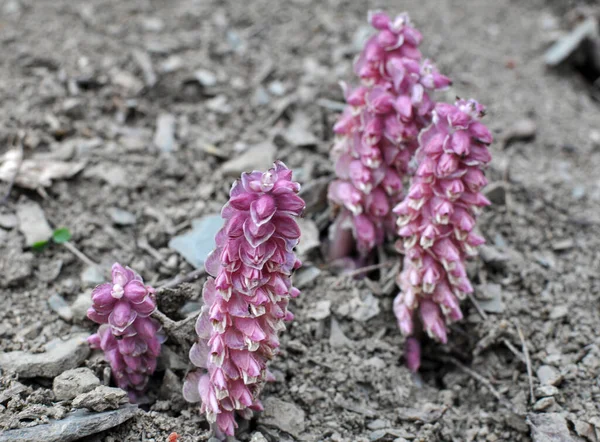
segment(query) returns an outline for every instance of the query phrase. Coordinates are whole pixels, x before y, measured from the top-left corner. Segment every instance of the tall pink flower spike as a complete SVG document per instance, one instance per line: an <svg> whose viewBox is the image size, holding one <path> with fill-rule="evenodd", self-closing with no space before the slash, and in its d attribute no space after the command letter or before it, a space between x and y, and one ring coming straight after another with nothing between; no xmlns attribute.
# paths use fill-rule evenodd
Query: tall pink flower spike
<svg viewBox="0 0 600 442"><path fill-rule="evenodd" d="M450 80L439 73L429 60L423 60L418 47L422 39L420 32L411 26L408 14L402 14L392 20L383 12L370 13L369 22L379 32L368 40L354 67L355 74L361 79L362 85L352 89L342 84L346 97L347 107L333 128L337 138L331 153L335 166L337 178L329 187L328 198L333 205L341 209L333 226L330 257L334 259L342 257L348 253L348 245L339 238L344 236L343 230L351 229L359 252L363 257L395 232L394 218L390 209L402 200L402 179L409 171L409 163L418 146L417 137L421 129L429 124L434 104L429 93L450 86Z"/></svg>
<svg viewBox="0 0 600 442"><path fill-rule="evenodd" d="M292 250L299 242L300 231L295 219L304 211L305 203L297 194L301 186L291 180L292 172L279 160L273 168L264 173L256 171L244 174L232 187L229 201L221 211L226 223L216 237L216 249L210 254L205 266L210 275L203 289L204 306L196 324L196 331L199 338L190 351L190 359L195 366L201 369L188 374L183 387L184 398L191 402L201 401L201 412L206 413L208 422L215 423L218 436L233 435L236 427L235 411L248 420L252 415L252 410L263 410L258 398L265 382L272 378L265 364L277 353L279 345L278 333L286 328L283 321L293 320L293 314L287 310L289 299L297 297L300 292L291 283L291 273L301 265Z"/></svg>
<svg viewBox="0 0 600 442"><path fill-rule="evenodd" d="M103 350L112 370L117 385L128 392L132 402L136 402L141 396L146 387L149 377L155 371L160 350L164 337L160 332L160 324L150 316L156 308L153 288L144 284L142 278L129 267L125 268L116 262L112 267L112 282L99 285L92 291L92 306L87 313L88 318L101 325L97 333L87 339L92 348Z"/></svg>
<svg viewBox="0 0 600 442"><path fill-rule="evenodd" d="M484 114L484 107L473 100L458 100L455 105L443 103L437 104L433 113L433 124L419 136L419 149L415 157L419 165L406 198L392 210L398 215L398 233L402 239L397 242L397 247L405 256L403 270L397 279L401 291L394 300L394 311L403 334L411 337L421 326L431 338L447 343L447 324L463 318L458 302L473 290L465 269L465 259L477 254L476 247L484 242L483 238L474 232L476 218L481 208L491 203L479 192L487 183L483 170L492 158L487 147L493 140L489 129L479 121ZM420 347L417 338L409 338L406 347L407 364L412 371L417 371L420 364Z"/></svg>

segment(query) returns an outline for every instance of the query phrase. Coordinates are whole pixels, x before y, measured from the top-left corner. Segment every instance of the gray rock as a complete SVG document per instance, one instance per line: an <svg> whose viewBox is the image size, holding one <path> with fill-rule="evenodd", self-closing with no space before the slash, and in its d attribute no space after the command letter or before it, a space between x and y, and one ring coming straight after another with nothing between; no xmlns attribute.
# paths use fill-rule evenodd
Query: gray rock
<svg viewBox="0 0 600 442"><path fill-rule="evenodd" d="M405 438L414 439L414 435L409 434L403 430L390 428L380 429L372 432L369 436L369 440L372 441L389 440L388 437L391 436L398 438Z"/></svg>
<svg viewBox="0 0 600 442"><path fill-rule="evenodd" d="M571 435L565 417L564 417L557 413L543 413L541 414L531 414L528 416L527 423L530 427L531 435L533 442L575 442L575 439Z"/></svg>
<svg viewBox="0 0 600 442"><path fill-rule="evenodd" d="M100 385L100 381L92 371L89 368L83 367L65 371L55 378L53 382L53 390L55 395L58 400L67 400L72 399L79 395L90 391Z"/></svg>
<svg viewBox="0 0 600 442"><path fill-rule="evenodd" d="M533 410L536 411L542 411L547 409L553 406L556 402L554 398L555 397L546 397L539 399L533 406Z"/></svg>
<svg viewBox="0 0 600 442"><path fill-rule="evenodd" d="M206 107L210 110L217 113L221 114L226 115L231 113L233 109L231 105L228 100L227 96L223 94L218 95L212 99L206 101Z"/></svg>
<svg viewBox="0 0 600 442"><path fill-rule="evenodd" d="M307 115L301 112L297 112L294 116L291 124L283 134L285 140L293 146L300 147L312 146L317 145L319 140L311 131L311 120Z"/></svg>
<svg viewBox="0 0 600 442"><path fill-rule="evenodd" d="M176 118L171 114L161 114L157 117L156 130L153 141L156 146L163 152L171 152L176 150L175 133L175 128Z"/></svg>
<svg viewBox="0 0 600 442"><path fill-rule="evenodd" d="M309 266L307 267L303 267L294 275L293 279L295 286L301 289L309 284L321 274L321 270L313 266Z"/></svg>
<svg viewBox="0 0 600 442"><path fill-rule="evenodd" d="M560 384L563 380L563 376L556 369L552 367L547 365L543 365L538 369L536 373L539 380L542 385L547 385L556 386Z"/></svg>
<svg viewBox="0 0 600 442"><path fill-rule="evenodd" d="M331 347L334 348L351 347L354 342L350 339L346 337L341 328L337 320L333 316L331 319L330 333L329 342Z"/></svg>
<svg viewBox="0 0 600 442"><path fill-rule="evenodd" d="M133 417L138 413L138 407L134 405L128 405L117 410L100 413L95 413L84 410L77 410L71 413L64 419L49 422L50 423L27 428L6 431L0 434L0 442L69 442L81 439L81 438L101 432L119 425Z"/></svg>
<svg viewBox="0 0 600 442"><path fill-rule="evenodd" d="M528 141L534 139L536 135L537 130L537 126L534 120L527 119L523 119L515 122L507 131L503 137L503 143L505 148L515 141Z"/></svg>
<svg viewBox="0 0 600 442"><path fill-rule="evenodd" d="M367 428L371 430L380 430L389 427L390 425L389 421L381 419L377 419L367 424Z"/></svg>
<svg viewBox="0 0 600 442"><path fill-rule="evenodd" d="M116 164L101 163L91 167L87 168L84 174L85 177L96 178L106 182L112 187L134 188L137 187L139 181L136 179L132 179L132 177L125 168Z"/></svg>
<svg viewBox="0 0 600 442"><path fill-rule="evenodd" d="M53 232L46 219L43 211L40 205L23 197L19 202L17 208L17 216L19 223L19 230L24 234L26 245L30 247L37 243L49 240L52 236Z"/></svg>
<svg viewBox="0 0 600 442"><path fill-rule="evenodd" d="M66 321L71 321L73 317L73 314L69 305L61 295L54 293L48 300L48 304L53 311L57 313L60 317Z"/></svg>
<svg viewBox="0 0 600 442"><path fill-rule="evenodd" d="M320 320L325 319L330 316L331 312L331 301L327 300L320 300L315 303L311 309L307 314L308 318L316 320Z"/></svg>
<svg viewBox="0 0 600 442"><path fill-rule="evenodd" d="M130 212L116 207L108 208L108 212L112 220L115 225L124 226L134 225L137 219L135 215Z"/></svg>
<svg viewBox="0 0 600 442"><path fill-rule="evenodd" d="M226 176L238 178L242 172L250 172L254 170L265 170L272 166L272 164L275 158L276 146L270 142L266 142L252 146L248 150L237 157L225 162L221 167L221 172Z"/></svg>
<svg viewBox="0 0 600 442"><path fill-rule="evenodd" d="M264 425L274 427L291 435L297 438L305 429L305 414L303 410L293 403L286 402L274 397L268 397L263 403L264 407L264 411L260 418L260 423Z"/></svg>
<svg viewBox="0 0 600 442"><path fill-rule="evenodd" d="M285 94L286 90L284 84L278 80L275 80L268 85L268 89L270 93L276 96L282 96Z"/></svg>
<svg viewBox="0 0 600 442"><path fill-rule="evenodd" d="M4 370L16 372L20 377L25 378L40 377L53 378L65 371L76 367L86 359L90 352L90 349L86 339L89 335L86 333L80 333L73 336L67 340L55 339L46 344L44 353L38 353L34 354L22 351L17 351L0 353L0 366Z"/></svg>
<svg viewBox="0 0 600 442"><path fill-rule="evenodd" d="M299 219L298 223L301 232L300 241L296 248L297 254L301 257L307 256L310 252L320 247L321 243L319 237L319 231L316 225L312 220L308 219Z"/></svg>
<svg viewBox="0 0 600 442"><path fill-rule="evenodd" d="M369 293L365 298L358 303L357 307L351 315L352 318L358 321L365 322L372 318L376 316L380 313L379 301L373 294Z"/></svg>
<svg viewBox="0 0 600 442"><path fill-rule="evenodd" d="M268 441L262 433L258 432L254 432L251 437L250 442L268 442Z"/></svg>
<svg viewBox="0 0 600 442"><path fill-rule="evenodd" d="M559 389L551 385L542 385L538 387L537 387L535 391L536 396L541 398L543 397L547 397L554 396L558 394L559 394Z"/></svg>
<svg viewBox="0 0 600 442"><path fill-rule="evenodd" d="M327 191L329 183L332 180L328 177L320 177L322 178L313 179L304 185L302 187L300 191L299 196L303 198L306 203L305 213L316 213L322 211L327 206Z"/></svg>
<svg viewBox="0 0 600 442"><path fill-rule="evenodd" d="M503 182L494 182L484 188L484 194L493 204L498 205L505 205L506 201L506 193L507 195L506 184Z"/></svg>
<svg viewBox="0 0 600 442"><path fill-rule="evenodd" d="M220 215L208 215L198 219L192 220L192 230L184 234L173 237L169 242L169 247L178 252L187 261L196 268L202 267L208 255L216 246L214 238L223 225L223 220Z"/></svg>
<svg viewBox="0 0 600 442"><path fill-rule="evenodd" d="M550 312L550 319L554 319L553 320L562 318L567 316L569 312L569 306L567 305L558 305L554 307L553 307L551 311Z"/></svg>
<svg viewBox="0 0 600 442"><path fill-rule="evenodd" d="M97 266L87 266L81 274L81 279L84 284L89 287L93 287L106 281L106 279L104 274L102 270Z"/></svg>
<svg viewBox="0 0 600 442"><path fill-rule="evenodd" d="M18 224L18 219L16 215L9 213L5 213L7 214L0 214L0 227L6 229L11 229L17 226Z"/></svg>
<svg viewBox="0 0 600 442"><path fill-rule="evenodd" d="M92 305L91 294L87 293L83 293L78 295L78 296L71 306L71 310L73 317L73 321L81 321L85 319L87 315L87 311Z"/></svg>
<svg viewBox="0 0 600 442"><path fill-rule="evenodd" d="M207 87L214 87L217 83L217 78L215 74L207 70L201 69L195 71L194 75L196 79L202 86Z"/></svg>
<svg viewBox="0 0 600 442"><path fill-rule="evenodd" d="M90 391L79 395L73 400L72 404L74 408L85 408L96 411L104 411L108 409L117 409L119 406L128 402L128 397L126 392L119 388L115 388L101 385Z"/></svg>
<svg viewBox="0 0 600 442"><path fill-rule="evenodd" d="M481 307L484 311L491 313L502 313L505 309L505 305L502 299L502 289L500 285L492 283L487 283L481 290L481 295L486 299L480 299L478 300Z"/></svg>
<svg viewBox="0 0 600 442"><path fill-rule="evenodd" d="M19 250L15 248L10 248L7 254L4 254L0 260L0 274L3 278L0 281L0 287L7 287L19 284L31 276L33 272L34 256L32 253L28 252L23 253Z"/></svg>

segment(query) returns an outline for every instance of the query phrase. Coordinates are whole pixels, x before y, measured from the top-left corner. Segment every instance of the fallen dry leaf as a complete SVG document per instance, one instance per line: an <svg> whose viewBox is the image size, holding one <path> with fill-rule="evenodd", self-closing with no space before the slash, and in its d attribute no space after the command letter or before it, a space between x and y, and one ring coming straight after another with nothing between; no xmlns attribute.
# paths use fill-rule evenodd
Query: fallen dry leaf
<svg viewBox="0 0 600 442"><path fill-rule="evenodd" d="M17 170L18 174L15 179L15 184L21 187L35 190L41 187L49 187L53 180L71 178L85 167L85 163L81 162L68 162L44 159L34 157L22 160L22 152L19 150L10 150L0 158L0 180L7 182L11 182Z"/></svg>

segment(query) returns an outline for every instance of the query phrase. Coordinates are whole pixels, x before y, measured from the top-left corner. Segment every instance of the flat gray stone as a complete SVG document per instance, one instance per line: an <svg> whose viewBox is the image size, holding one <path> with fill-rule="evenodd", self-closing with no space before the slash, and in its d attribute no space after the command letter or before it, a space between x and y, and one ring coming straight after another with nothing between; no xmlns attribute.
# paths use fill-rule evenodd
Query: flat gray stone
<svg viewBox="0 0 600 442"><path fill-rule="evenodd" d="M169 247L177 252L188 262L196 268L202 267L210 252L216 247L215 236L222 227L224 222L220 215L208 215L198 219L192 220L192 230L181 235L173 237L169 242Z"/></svg>
<svg viewBox="0 0 600 442"><path fill-rule="evenodd" d="M263 403L264 407L264 411L259 420L261 424L268 426L274 427L291 435L297 438L305 429L305 414L303 410L295 404L283 401L274 397L268 397Z"/></svg>
<svg viewBox="0 0 600 442"><path fill-rule="evenodd" d="M48 299L48 304L53 311L57 313L60 317L66 321L71 321L73 317L73 314L69 305L64 298L60 295L55 293Z"/></svg>
<svg viewBox="0 0 600 442"><path fill-rule="evenodd" d="M74 408L85 408L96 411L104 411L108 409L117 409L121 404L129 403L127 392L119 388L115 388L101 385L90 391L79 395L73 400L72 404Z"/></svg>
<svg viewBox="0 0 600 442"><path fill-rule="evenodd" d="M271 167L275 158L276 150L276 146L270 142L266 142L250 147L248 150L237 157L225 162L221 167L221 172L226 176L237 178L241 175L242 172L251 172L255 170L264 171Z"/></svg>
<svg viewBox="0 0 600 442"><path fill-rule="evenodd" d="M65 371L55 378L53 382L53 390L55 395L58 400L67 400L72 399L79 395L90 391L100 385L100 381L92 371L89 368L83 367Z"/></svg>
<svg viewBox="0 0 600 442"><path fill-rule="evenodd" d="M106 281L106 278L101 268L97 266L87 266L82 272L80 277L85 286L94 287Z"/></svg>
<svg viewBox="0 0 600 442"><path fill-rule="evenodd" d="M156 130L153 141L156 146L163 152L171 152L177 149L175 139L175 128L176 120L174 115L168 114L162 114L157 117Z"/></svg>
<svg viewBox="0 0 600 442"><path fill-rule="evenodd" d="M531 414L528 416L527 423L530 427L531 435L533 442L575 442L576 440L571 434L568 428L566 419L558 413L542 413L540 414Z"/></svg>
<svg viewBox="0 0 600 442"><path fill-rule="evenodd" d="M563 377L558 370L553 367L547 365L543 365L538 369L536 373L539 380L542 385L548 385L555 386L559 385L562 381Z"/></svg>
<svg viewBox="0 0 600 442"><path fill-rule="evenodd" d="M87 342L88 333L79 333L66 340L58 338L48 342L45 346L46 351L43 353L38 353L34 354L22 351L17 351L0 353L0 366L4 370L16 372L20 377L25 378L40 377L53 378L65 371L77 367L86 359L90 352L89 346Z"/></svg>
<svg viewBox="0 0 600 442"><path fill-rule="evenodd" d="M115 207L113 207L108 209L108 212L114 224L120 226L125 226L134 225L137 219L134 213Z"/></svg>
<svg viewBox="0 0 600 442"><path fill-rule="evenodd" d="M26 246L30 247L37 243L49 240L52 236L53 232L46 219L43 211L40 205L33 201L22 198L19 202L17 208L17 216L19 223L19 229L25 237Z"/></svg>
<svg viewBox="0 0 600 442"><path fill-rule="evenodd" d="M71 413L64 419L52 421L50 423L27 428L6 431L0 434L0 442L69 442L81 439L81 438L101 432L119 425L135 416L138 412L138 406L128 404L120 409L101 413L96 413L81 409Z"/></svg>
<svg viewBox="0 0 600 442"><path fill-rule="evenodd" d="M320 247L321 243L319 230L315 222L309 219L299 219L298 222L301 234L299 243L296 248L296 252L300 257L304 257L314 250Z"/></svg>

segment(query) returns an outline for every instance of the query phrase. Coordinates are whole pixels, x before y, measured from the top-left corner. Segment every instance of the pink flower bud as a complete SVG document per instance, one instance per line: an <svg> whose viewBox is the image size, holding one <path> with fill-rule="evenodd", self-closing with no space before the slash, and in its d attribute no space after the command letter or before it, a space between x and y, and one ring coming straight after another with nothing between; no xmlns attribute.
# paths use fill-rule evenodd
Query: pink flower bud
<svg viewBox="0 0 600 442"><path fill-rule="evenodd" d="M354 222L352 231L360 253L365 255L371 253L374 247L393 234L394 222L388 211L401 200L402 182L405 175L413 172L411 160L417 150L419 133L432 122L434 103L430 95L433 91L448 86L449 80L438 72L431 62L423 59L418 47L422 39L420 32L413 28L407 15L402 13L393 19L381 12L374 12L369 14L369 21L378 32L367 41L354 67L354 71L362 80L362 87L351 90L343 83L344 93L348 106L334 127L338 138L331 152L338 180L329 187L328 197L333 206L343 206L341 219L363 216ZM445 163L445 174L457 173L458 161L450 157ZM420 208L427 195L416 197L412 194L414 208ZM430 161L427 169L421 168L424 175L432 176L437 170ZM339 240L331 250L352 250L351 246L341 248ZM380 195L372 197L380 188L385 191L387 201ZM445 139L441 139L435 147L442 151ZM339 239L337 223L333 237ZM353 192L344 182L358 191Z"/></svg>
<svg viewBox="0 0 600 442"><path fill-rule="evenodd" d="M474 233L476 209L490 203L479 191L487 184L482 168L492 159L486 145L491 139L489 132L478 120L484 115L484 108L473 100L458 100L455 105L438 103L435 107L431 125L420 134L417 158L420 163L405 200L393 209L398 216L398 236L405 238L401 250L405 255L404 268L397 281L401 289L402 306L394 304L394 309L402 332L409 336L414 332L407 325L407 312L418 312L411 320L419 320L429 336L443 343L447 342L447 323L463 319L458 300L474 290L465 271L465 262L468 257L476 254L476 248L485 240ZM418 359L407 340L407 352L413 354L413 360L407 362L414 366ZM428 77L423 84L427 86L433 79Z"/></svg>
<svg viewBox="0 0 600 442"><path fill-rule="evenodd" d="M278 332L285 328L282 322L293 318L287 307L290 298L298 296L300 292L291 285L291 273L300 266L300 261L296 259L293 250L299 239L300 231L294 218L304 210L304 203L297 195L300 186L291 181L291 172L280 162L276 162L273 168L264 173L256 172L245 174L231 189L229 209L222 212L226 224L216 238L220 253L213 252L220 264L207 263L214 277L208 278L203 290L205 305L196 323L198 341L190 351L190 360L197 367L208 373L202 375L200 370L191 372L185 380L183 391L185 399L192 402L202 401L201 412L205 413L209 422L216 422L219 431L226 435L233 435L236 427L235 411L245 418L251 417L251 410L263 409L257 398L268 376L266 362L275 355L279 346ZM357 204L355 190L348 182L340 181L329 186L330 196L342 204ZM230 204L233 199L237 201L251 201L250 204ZM243 226L243 235L239 234L238 224Z"/></svg>
<svg viewBox="0 0 600 442"><path fill-rule="evenodd" d="M156 368L156 360L160 352L160 342L164 340L160 334L160 326L155 319L148 317L156 307L153 288L144 285L141 277L131 269L115 263L112 268L112 282L98 286L92 293L92 306L87 312L87 317L101 325L96 335L91 336L88 341L93 348L101 348L105 353L105 357L111 367L116 384L130 393L131 400L136 401L143 392L150 376Z"/></svg>

